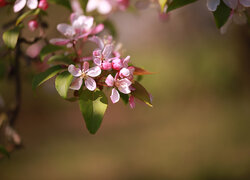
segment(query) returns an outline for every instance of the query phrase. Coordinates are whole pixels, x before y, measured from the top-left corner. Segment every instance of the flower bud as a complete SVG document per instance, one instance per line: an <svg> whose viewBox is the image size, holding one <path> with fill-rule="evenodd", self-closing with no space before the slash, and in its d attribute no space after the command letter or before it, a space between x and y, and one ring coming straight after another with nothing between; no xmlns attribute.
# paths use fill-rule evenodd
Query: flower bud
<svg viewBox="0 0 250 180"><path fill-rule="evenodd" d="M40 0L38 5L38 9L39 8L45 11L48 7L49 6L47 0Z"/></svg>
<svg viewBox="0 0 250 180"><path fill-rule="evenodd" d="M0 0L0 7L3 7L7 5L6 1L4 0Z"/></svg>
<svg viewBox="0 0 250 180"><path fill-rule="evenodd" d="M113 69L118 71L119 70L123 67L123 65L121 59L114 59L112 62L112 67Z"/></svg>
<svg viewBox="0 0 250 180"><path fill-rule="evenodd" d="M102 69L105 70L111 70L112 68L112 64L110 62L106 61L105 60L102 64Z"/></svg>
<svg viewBox="0 0 250 180"><path fill-rule="evenodd" d="M34 31L38 28L38 24L36 20L30 20L28 24L30 31Z"/></svg>

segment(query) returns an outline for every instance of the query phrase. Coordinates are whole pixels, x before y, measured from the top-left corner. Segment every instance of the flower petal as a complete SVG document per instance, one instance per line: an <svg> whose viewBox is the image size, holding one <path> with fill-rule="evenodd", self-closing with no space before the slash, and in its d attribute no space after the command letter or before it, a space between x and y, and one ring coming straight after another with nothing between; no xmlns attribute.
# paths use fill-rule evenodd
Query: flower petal
<svg viewBox="0 0 250 180"><path fill-rule="evenodd" d="M100 33L104 28L104 25L102 24L97 25L92 31L91 34L94 34L92 35Z"/></svg>
<svg viewBox="0 0 250 180"><path fill-rule="evenodd" d="M98 58L94 58L93 62L97 65L100 66L102 62L101 59L97 57Z"/></svg>
<svg viewBox="0 0 250 180"><path fill-rule="evenodd" d="M83 78L75 78L75 80L73 80L72 85L71 83L70 89L75 90L79 90L81 88L83 80L81 79Z"/></svg>
<svg viewBox="0 0 250 180"><path fill-rule="evenodd" d="M68 66L68 70L74 77L78 77L81 76L82 72L79 68L77 68L72 64Z"/></svg>
<svg viewBox="0 0 250 180"><path fill-rule="evenodd" d="M26 0L16 0L13 8L14 10L14 12L18 12L25 7L26 3Z"/></svg>
<svg viewBox="0 0 250 180"><path fill-rule="evenodd" d="M109 58L109 57L113 50L113 45L109 44L107 44L104 48L102 53L105 59Z"/></svg>
<svg viewBox="0 0 250 180"><path fill-rule="evenodd" d="M89 77L88 76L86 80L85 78L85 84L86 88L90 90L90 91L94 91L96 88L96 83L94 79Z"/></svg>
<svg viewBox="0 0 250 180"><path fill-rule="evenodd" d="M220 3L220 0L207 0L207 6L210 12L211 11L215 11Z"/></svg>
<svg viewBox="0 0 250 180"><path fill-rule="evenodd" d="M28 8L32 9L36 9L38 5L38 0L27 0L27 4Z"/></svg>
<svg viewBox="0 0 250 180"><path fill-rule="evenodd" d="M86 72L89 68L89 63L88 62L84 62L83 67L83 71Z"/></svg>
<svg viewBox="0 0 250 180"><path fill-rule="evenodd" d="M123 65L124 67L128 67L128 64L130 60L130 56L127 56L123 61Z"/></svg>
<svg viewBox="0 0 250 180"><path fill-rule="evenodd" d="M51 39L50 42L51 44L58 45L65 45L69 43L71 41L69 39L57 38L53 38L55 39Z"/></svg>
<svg viewBox="0 0 250 180"><path fill-rule="evenodd" d="M98 3L98 7L97 8L99 13L102 14L107 14L111 12L112 8L112 6L109 1L105 0L103 0Z"/></svg>
<svg viewBox="0 0 250 180"><path fill-rule="evenodd" d="M250 7L250 0L238 0L240 1L240 5L241 4L245 7Z"/></svg>
<svg viewBox="0 0 250 180"><path fill-rule="evenodd" d="M76 33L73 27L67 24L58 24L57 26L57 30L63 34L64 36L69 37L73 37L75 34Z"/></svg>
<svg viewBox="0 0 250 180"><path fill-rule="evenodd" d="M99 66L95 66L95 67L90 68L87 73L88 76L92 77L96 77L100 75L101 73L101 68Z"/></svg>
<svg viewBox="0 0 250 180"><path fill-rule="evenodd" d="M132 109L135 108L135 100L134 96L130 96L129 98L129 102L130 106Z"/></svg>
<svg viewBox="0 0 250 180"><path fill-rule="evenodd" d="M236 8L238 4L238 0L223 0L224 3L229 7L233 9L237 9Z"/></svg>
<svg viewBox="0 0 250 180"><path fill-rule="evenodd" d="M103 49L104 48L104 44L102 39L96 36L95 36L88 38L89 40L97 44L100 49Z"/></svg>
<svg viewBox="0 0 250 180"><path fill-rule="evenodd" d="M119 75L121 78L128 77L130 74L130 70L127 68L122 68L119 73Z"/></svg>
<svg viewBox="0 0 250 180"><path fill-rule="evenodd" d="M98 7L98 1L94 0L89 0L87 5L86 10L88 12L90 12L94 10Z"/></svg>
<svg viewBox="0 0 250 180"><path fill-rule="evenodd" d="M120 95L118 91L114 88L112 90L111 97L110 95L111 100L113 103L117 103L119 101L120 97Z"/></svg>
<svg viewBox="0 0 250 180"><path fill-rule="evenodd" d="M114 79L112 75L110 74L109 74L106 79L105 82L107 85L111 87L114 86Z"/></svg>

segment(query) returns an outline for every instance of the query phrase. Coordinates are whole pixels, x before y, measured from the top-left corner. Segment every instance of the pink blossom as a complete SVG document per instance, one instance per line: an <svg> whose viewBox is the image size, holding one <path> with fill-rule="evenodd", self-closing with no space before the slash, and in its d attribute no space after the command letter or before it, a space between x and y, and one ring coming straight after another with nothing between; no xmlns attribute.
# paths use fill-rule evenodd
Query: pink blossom
<svg viewBox="0 0 250 180"><path fill-rule="evenodd" d="M87 12L90 12L96 10L101 14L109 14L112 10L112 5L110 0L89 0L86 8Z"/></svg>
<svg viewBox="0 0 250 180"><path fill-rule="evenodd" d="M48 0L40 0L38 5L38 9L39 8L45 11L49 6L48 2L46 1Z"/></svg>
<svg viewBox="0 0 250 180"><path fill-rule="evenodd" d="M81 69L74 66L73 64L69 65L68 70L74 77L76 77L72 83L69 89L78 90L81 88L84 78L86 88L90 90L90 91L94 91L96 88L96 83L93 77L96 77L100 75L101 74L101 70L100 67L96 66L95 67L89 68L89 64L88 62L84 62L84 65L82 71Z"/></svg>
<svg viewBox="0 0 250 180"><path fill-rule="evenodd" d="M120 95L118 91L117 92L117 88L121 93L127 94L131 93L130 87L132 83L131 81L126 78L120 79L118 79L118 74L117 74L114 79L112 75L108 75L108 76L105 81L106 84L110 87L115 87L112 90L111 96L110 97L112 102L115 103L119 101L120 97Z"/></svg>
<svg viewBox="0 0 250 180"><path fill-rule="evenodd" d="M58 24L57 29L58 31L66 37L66 39L64 38L58 38L52 39L51 38L50 43L57 45L67 45L67 47L70 47L79 39L87 37L89 35L99 33L102 29L103 31L103 25L99 25L95 27L93 26L94 20L94 18L90 16L78 15L75 13L74 12L71 16L71 25L67 24Z"/></svg>
<svg viewBox="0 0 250 180"><path fill-rule="evenodd" d="M30 30L31 31L35 31L38 27L38 22L35 20L31 20L28 22L28 26Z"/></svg>
<svg viewBox="0 0 250 180"><path fill-rule="evenodd" d="M15 13L18 12L24 8L27 3L28 8L31 9L36 9L38 5L38 0L16 0L13 8Z"/></svg>

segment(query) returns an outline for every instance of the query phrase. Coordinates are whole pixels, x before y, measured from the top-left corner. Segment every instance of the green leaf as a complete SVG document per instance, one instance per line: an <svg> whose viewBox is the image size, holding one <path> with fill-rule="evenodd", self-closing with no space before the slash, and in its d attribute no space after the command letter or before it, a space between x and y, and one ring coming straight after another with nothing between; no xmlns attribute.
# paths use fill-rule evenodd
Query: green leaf
<svg viewBox="0 0 250 180"><path fill-rule="evenodd" d="M55 86L57 91L61 97L66 98L67 98L67 95L69 87L73 79L73 76L67 71L65 71L63 72L56 77L55 82Z"/></svg>
<svg viewBox="0 0 250 180"><path fill-rule="evenodd" d="M108 102L107 98L103 92L99 90L94 91L94 92L87 90L83 90L80 96L79 102L80 108L88 130L91 134L95 134L99 128L102 122L103 117L105 112L107 108Z"/></svg>
<svg viewBox="0 0 250 180"><path fill-rule="evenodd" d="M40 53L41 62L42 61L44 61L44 58L49 54L55 52L59 50L62 50L66 48L62 46L58 46L50 44L48 45L47 45L44 47L43 48Z"/></svg>
<svg viewBox="0 0 250 180"><path fill-rule="evenodd" d="M0 153L8 157L9 159L10 155L9 152L2 146L0 146Z"/></svg>
<svg viewBox="0 0 250 180"><path fill-rule="evenodd" d="M167 12L169 12L173 10L184 6L197 1L198 0L173 0L168 6Z"/></svg>
<svg viewBox="0 0 250 180"><path fill-rule="evenodd" d="M45 71L41 73L36 75L33 79L32 84L32 89L34 90L43 83L51 78L57 74L62 70L65 69L60 65L55 66L51 67Z"/></svg>
<svg viewBox="0 0 250 180"><path fill-rule="evenodd" d="M151 107L153 106L151 100L150 95L147 91L139 82L135 81L136 82L132 85L136 90L131 93L134 97L142 101L147 104L147 105Z"/></svg>
<svg viewBox="0 0 250 180"><path fill-rule="evenodd" d="M53 3L56 4L61 5L70 10L71 12L71 9L70 0L48 0L49 3Z"/></svg>
<svg viewBox="0 0 250 180"><path fill-rule="evenodd" d="M79 1L83 10L83 12L86 12L86 8L88 3L88 0L81 0Z"/></svg>
<svg viewBox="0 0 250 180"><path fill-rule="evenodd" d="M219 6L217 8L215 12L213 12L214 17L216 24L217 27L220 28L225 24L230 16L231 10L223 1L221 1Z"/></svg>
<svg viewBox="0 0 250 180"><path fill-rule="evenodd" d="M117 31L115 26L111 21L107 20L106 19L103 23L105 28L107 28L112 36L115 38L117 37Z"/></svg>
<svg viewBox="0 0 250 180"><path fill-rule="evenodd" d="M48 60L48 63L59 63L57 62L61 63L68 64L73 64L74 63L68 56L62 55L53 55L55 56L51 56Z"/></svg>
<svg viewBox="0 0 250 180"><path fill-rule="evenodd" d="M6 31L3 33L3 40L7 47L14 49L16 46L18 40L20 29L20 27L14 27L13 29Z"/></svg>
<svg viewBox="0 0 250 180"><path fill-rule="evenodd" d="M20 24L25 18L31 15L35 15L39 14L41 10L38 8L34 10L30 10L24 13L19 17L18 18L16 22L16 26Z"/></svg>
<svg viewBox="0 0 250 180"><path fill-rule="evenodd" d="M123 101L125 105L127 105L129 101L129 95L127 94L119 93L121 98Z"/></svg>

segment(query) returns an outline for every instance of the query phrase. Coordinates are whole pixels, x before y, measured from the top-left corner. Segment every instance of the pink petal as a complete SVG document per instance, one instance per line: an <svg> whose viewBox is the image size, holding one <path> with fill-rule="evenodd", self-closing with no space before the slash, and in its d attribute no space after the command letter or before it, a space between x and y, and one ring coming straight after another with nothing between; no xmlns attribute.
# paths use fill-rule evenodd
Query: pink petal
<svg viewBox="0 0 250 180"><path fill-rule="evenodd" d="M56 38L52 39L49 41L51 44L58 45L65 45L69 43L71 41L68 39L59 38Z"/></svg>
<svg viewBox="0 0 250 180"><path fill-rule="evenodd" d="M92 36L94 37L90 37L89 40L97 44L100 49L103 49L104 48L104 44L101 38L100 38L96 36Z"/></svg>
<svg viewBox="0 0 250 180"><path fill-rule="evenodd" d="M89 68L89 63L88 62L84 62L83 67L83 71L86 72Z"/></svg>
<svg viewBox="0 0 250 180"><path fill-rule="evenodd" d="M89 77L86 79L85 80L85 84L86 88L90 90L90 91L94 91L96 88L96 84L95 80Z"/></svg>
<svg viewBox="0 0 250 180"><path fill-rule="evenodd" d="M74 19L73 20L72 25L74 29L79 29L77 30L83 31L81 30L89 31L90 29L93 25L94 20L93 17L81 15L82 16L79 16Z"/></svg>
<svg viewBox="0 0 250 180"><path fill-rule="evenodd" d="M107 14L111 12L112 8L112 6L109 1L105 0L102 0L101 2L100 0L97 8L99 13L102 14Z"/></svg>
<svg viewBox="0 0 250 180"><path fill-rule="evenodd" d="M101 68L99 66L95 66L95 67L90 68L87 73L88 76L92 77L96 77L100 75L101 73Z"/></svg>
<svg viewBox="0 0 250 180"><path fill-rule="evenodd" d="M25 7L26 3L26 0L16 0L13 8L14 10L14 12L18 12Z"/></svg>
<svg viewBox="0 0 250 180"><path fill-rule="evenodd" d="M64 36L69 37L73 37L75 34L76 33L73 27L67 24L58 24L57 26L57 30L63 34Z"/></svg>
<svg viewBox="0 0 250 180"><path fill-rule="evenodd" d="M104 26L103 24L100 24L98 25L92 30L91 34L94 34L92 35L100 33L102 30L103 32Z"/></svg>
<svg viewBox="0 0 250 180"><path fill-rule="evenodd" d="M113 103L117 103L119 101L120 97L120 95L118 91L114 88L112 90L111 97L110 95L111 100Z"/></svg>
<svg viewBox="0 0 250 180"><path fill-rule="evenodd" d="M112 68L116 70L120 70L123 66L121 59L117 59L119 58L115 59L112 61Z"/></svg>
<svg viewBox="0 0 250 180"><path fill-rule="evenodd" d="M70 87L70 89L75 90L79 90L80 89L82 85L82 80L83 82L82 78L76 78L72 83Z"/></svg>
<svg viewBox="0 0 250 180"><path fill-rule="evenodd" d="M123 65L124 67L128 67L128 64L130 60L130 56L127 56L123 61Z"/></svg>
<svg viewBox="0 0 250 180"><path fill-rule="evenodd" d="M94 58L93 62L97 65L100 66L102 62L100 58Z"/></svg>
<svg viewBox="0 0 250 180"><path fill-rule="evenodd" d="M38 5L38 0L27 0L27 6L31 9L36 9Z"/></svg>
<svg viewBox="0 0 250 180"><path fill-rule="evenodd" d="M79 68L77 68L72 64L68 66L68 70L74 77L78 77L81 76L82 72Z"/></svg>
<svg viewBox="0 0 250 180"><path fill-rule="evenodd" d="M132 109L135 108L135 100L134 96L130 96L129 98L129 102L130 106Z"/></svg>
<svg viewBox="0 0 250 180"><path fill-rule="evenodd" d="M128 77L130 74L130 70L127 68L122 68L119 73L119 75L121 78Z"/></svg>
<svg viewBox="0 0 250 180"><path fill-rule="evenodd" d="M112 68L112 64L108 61L104 61L101 65L102 69L105 70L111 70Z"/></svg>
<svg viewBox="0 0 250 180"><path fill-rule="evenodd" d="M102 53L105 59L107 59L109 57L113 50L113 45L109 44L107 44L104 48Z"/></svg>
<svg viewBox="0 0 250 180"><path fill-rule="evenodd" d="M81 5L78 0L71 0L71 6L73 11L77 14L83 14L83 9L82 11Z"/></svg>
<svg viewBox="0 0 250 180"><path fill-rule="evenodd" d="M90 12L94 10L98 7L98 1L94 0L89 0L87 5L86 10L88 12Z"/></svg>
<svg viewBox="0 0 250 180"><path fill-rule="evenodd" d="M110 74L109 74L105 81L105 82L109 87L113 87L114 85L114 79L112 75Z"/></svg>

